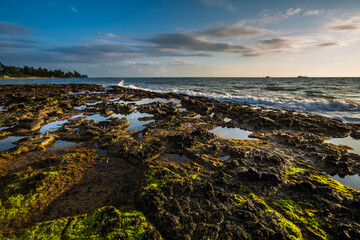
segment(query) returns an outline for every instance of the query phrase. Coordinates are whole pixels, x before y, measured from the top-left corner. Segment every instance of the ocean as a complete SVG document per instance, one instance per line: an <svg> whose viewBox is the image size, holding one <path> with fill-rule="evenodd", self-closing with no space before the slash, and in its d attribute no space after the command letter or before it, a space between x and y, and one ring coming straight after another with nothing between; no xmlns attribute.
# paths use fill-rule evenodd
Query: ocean
<svg viewBox="0 0 360 240"><path fill-rule="evenodd" d="M263 106L272 108L294 110L302 112L319 114L338 119L350 123L355 123L360 124L360 78L227 78L223 77L211 78L199 78L195 77L181 78L178 77L174 78L161 77L159 78L99 78L77 79L1 79L0 84L44 84L48 83L59 84L84 83L101 84L107 87L111 85L118 85L126 87L159 92L171 92L182 93L194 96L203 96L221 100L230 101L248 104L256 106Z"/></svg>

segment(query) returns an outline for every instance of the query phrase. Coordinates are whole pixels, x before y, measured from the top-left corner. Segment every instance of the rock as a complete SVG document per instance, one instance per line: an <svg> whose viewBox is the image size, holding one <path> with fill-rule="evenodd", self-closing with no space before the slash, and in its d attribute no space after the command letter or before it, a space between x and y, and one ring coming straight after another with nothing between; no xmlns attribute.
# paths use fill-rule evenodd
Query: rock
<svg viewBox="0 0 360 240"><path fill-rule="evenodd" d="M44 120L42 119L25 119L19 123L18 126L20 128L22 128L31 131L35 131L39 130L44 122Z"/></svg>

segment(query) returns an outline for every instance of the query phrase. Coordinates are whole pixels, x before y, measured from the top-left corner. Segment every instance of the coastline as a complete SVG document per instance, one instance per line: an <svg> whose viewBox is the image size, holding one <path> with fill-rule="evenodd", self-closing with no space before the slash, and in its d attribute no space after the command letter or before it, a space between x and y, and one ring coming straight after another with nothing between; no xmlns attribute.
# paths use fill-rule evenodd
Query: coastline
<svg viewBox="0 0 360 240"><path fill-rule="evenodd" d="M0 137L17 136L24 137L10 148L0 152L1 193L5 193L1 199L4 203L0 236L25 238L38 234L46 234L45 227L52 226L59 233L84 234L80 229L66 227L69 223L82 225L88 230L98 225L107 232L129 237L123 224L130 224L140 237L147 233L148 239L201 238L261 238L308 239L333 238L360 237L359 191L342 185L330 178L330 174L347 175L360 174L360 156L349 152L347 147L324 143L326 139L350 136L360 139L359 125L346 123L319 115L306 115L237 103L173 93L159 93L114 86L107 89L95 84L47 85L0 85L0 100L6 111L0 111L1 123ZM211 132L220 128L251 131L250 140L221 137ZM78 144L65 148L59 147L51 150L60 141ZM94 216L105 216L110 221L98 222ZM125 223L121 216L128 216L129 222ZM17 202L12 200L19 195L23 196ZM348 214L341 214L345 208ZM111 221L121 224L115 226Z"/></svg>
<svg viewBox="0 0 360 240"><path fill-rule="evenodd" d="M35 77L13 77L1 78L0 76L0 80L15 79L63 79L65 78L60 78L52 77L48 78L50 77L39 77L33 76Z"/></svg>

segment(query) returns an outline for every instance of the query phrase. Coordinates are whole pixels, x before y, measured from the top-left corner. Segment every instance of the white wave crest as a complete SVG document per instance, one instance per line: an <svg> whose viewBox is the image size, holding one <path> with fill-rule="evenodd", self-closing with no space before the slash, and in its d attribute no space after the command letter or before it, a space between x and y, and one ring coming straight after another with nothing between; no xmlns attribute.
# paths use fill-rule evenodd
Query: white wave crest
<svg viewBox="0 0 360 240"><path fill-rule="evenodd" d="M126 81L122 80L116 85L121 87L124 86L124 82Z"/></svg>
<svg viewBox="0 0 360 240"><path fill-rule="evenodd" d="M332 100L320 99L311 99L291 100L281 99L274 97L258 97L249 96L245 97L236 97L230 100L237 102L250 104L255 105L260 105L274 107L278 107L288 109L303 111L310 111L314 112L321 111L360 111L360 105L354 102L347 100L336 99Z"/></svg>
<svg viewBox="0 0 360 240"><path fill-rule="evenodd" d="M305 99L291 100L277 97L261 96L257 96L247 95L245 96L233 95L229 93L223 93L205 92L190 90L186 90L184 91L177 91L177 93L181 93L186 94L193 96L202 96L211 98L219 100L224 100L247 104L259 106L271 107L287 109L301 111L320 112L327 111L325 112L334 111L360 111L360 104L349 100L337 99Z"/></svg>
<svg viewBox="0 0 360 240"><path fill-rule="evenodd" d="M192 89L180 89L172 88L158 89L144 88L136 86L131 84L131 85L125 87L133 89L139 89L147 91L151 91L164 93L167 92L174 92L180 94L184 94L192 96L196 96L207 97L219 100L223 100L258 106L261 106L293 110L302 111L317 112L319 113L324 112L347 111L360 112L360 104L349 100L339 99L297 99L293 100L272 96L255 96L251 94L247 95L243 95L231 94L226 92L216 91L218 92L196 90ZM123 87L125 85L123 79L118 85L121 83Z"/></svg>

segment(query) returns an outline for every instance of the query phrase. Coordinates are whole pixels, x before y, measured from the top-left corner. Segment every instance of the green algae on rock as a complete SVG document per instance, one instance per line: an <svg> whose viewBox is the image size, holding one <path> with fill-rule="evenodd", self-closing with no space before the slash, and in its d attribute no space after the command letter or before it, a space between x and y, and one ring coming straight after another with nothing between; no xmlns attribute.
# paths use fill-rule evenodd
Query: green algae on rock
<svg viewBox="0 0 360 240"><path fill-rule="evenodd" d="M135 211L127 211L129 212L120 211L113 207L104 207L91 213L78 216L58 219L38 224L23 231L16 239L78 239L130 239L139 240L144 238L145 234L154 235L152 226L147 221L145 217L141 212Z"/></svg>

